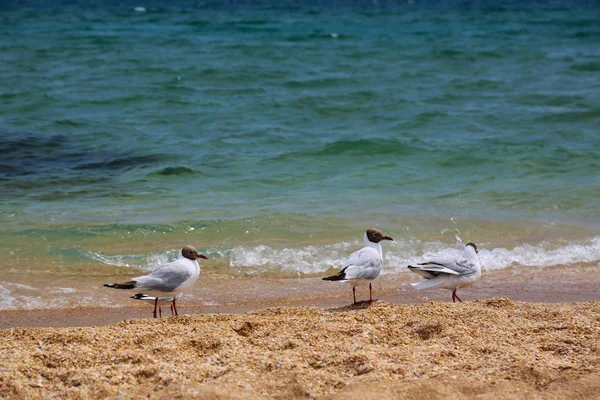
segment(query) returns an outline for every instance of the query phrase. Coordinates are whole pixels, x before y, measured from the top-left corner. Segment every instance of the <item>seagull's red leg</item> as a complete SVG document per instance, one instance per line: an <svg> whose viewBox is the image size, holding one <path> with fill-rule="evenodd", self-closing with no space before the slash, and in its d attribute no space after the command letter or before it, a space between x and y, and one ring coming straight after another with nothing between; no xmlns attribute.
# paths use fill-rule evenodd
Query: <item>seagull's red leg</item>
<svg viewBox="0 0 600 400"><path fill-rule="evenodd" d="M176 317L177 315L178 317L178 314L176 306L176 301L174 297L172 304L175 312Z"/></svg>
<svg viewBox="0 0 600 400"><path fill-rule="evenodd" d="M457 300L458 298L459 302L463 302L462 301L455 292L455 296ZM455 291L456 293L456 288Z"/></svg>
<svg viewBox="0 0 600 400"><path fill-rule="evenodd" d="M158 297L155 298L155 299L153 315L154 318L157 318L157 309L158 301Z"/></svg>
<svg viewBox="0 0 600 400"><path fill-rule="evenodd" d="M160 304L158 308L159 310L159 318L162 318L162 312Z"/></svg>
<svg viewBox="0 0 600 400"><path fill-rule="evenodd" d="M173 304L171 302L170 309L173 317L174 313L173 308Z"/></svg>
<svg viewBox="0 0 600 400"><path fill-rule="evenodd" d="M372 296L372 287L371 283L369 283L370 297L370 302L372 302L373 301Z"/></svg>
<svg viewBox="0 0 600 400"><path fill-rule="evenodd" d="M454 304L455 302L455 294L456 290L455 288L452 292L452 300Z"/></svg>
<svg viewBox="0 0 600 400"><path fill-rule="evenodd" d="M356 299L355 291L355 287L353 285L353 292L354 304L357 304Z"/></svg>

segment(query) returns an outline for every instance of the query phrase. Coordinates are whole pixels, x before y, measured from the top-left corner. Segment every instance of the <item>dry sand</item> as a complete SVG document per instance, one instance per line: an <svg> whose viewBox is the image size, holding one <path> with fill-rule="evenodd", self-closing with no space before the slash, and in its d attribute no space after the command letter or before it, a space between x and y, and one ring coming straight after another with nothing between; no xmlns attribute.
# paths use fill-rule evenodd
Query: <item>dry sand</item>
<svg viewBox="0 0 600 400"><path fill-rule="evenodd" d="M393 398L422 399L442 398L529 399L600 399L600 302L588 302L552 304L514 302L503 297L457 304L433 302L400 306L381 301L343 308L285 307L264 309L243 314L211 314L125 321L116 324L94 327L5 329L0 331L0 396L11 398L166 398L314 398L371 399Z"/></svg>

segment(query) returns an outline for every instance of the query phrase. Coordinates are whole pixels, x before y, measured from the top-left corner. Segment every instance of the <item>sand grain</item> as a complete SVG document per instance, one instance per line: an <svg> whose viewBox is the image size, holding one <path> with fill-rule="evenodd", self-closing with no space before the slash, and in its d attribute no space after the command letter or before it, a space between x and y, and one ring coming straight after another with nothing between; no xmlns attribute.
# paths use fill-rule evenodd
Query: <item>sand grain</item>
<svg viewBox="0 0 600 400"><path fill-rule="evenodd" d="M193 396L204 398L403 398L412 399L441 398L458 395L462 398L587 398L598 398L600 392L600 302L550 304L514 302L503 298L461 303L428 303L411 306L400 306L382 302L330 310L308 307L271 308L244 314L207 314L157 320L139 319L99 327L7 329L0 331L0 395L9 398L90 398L115 397L188 398Z"/></svg>

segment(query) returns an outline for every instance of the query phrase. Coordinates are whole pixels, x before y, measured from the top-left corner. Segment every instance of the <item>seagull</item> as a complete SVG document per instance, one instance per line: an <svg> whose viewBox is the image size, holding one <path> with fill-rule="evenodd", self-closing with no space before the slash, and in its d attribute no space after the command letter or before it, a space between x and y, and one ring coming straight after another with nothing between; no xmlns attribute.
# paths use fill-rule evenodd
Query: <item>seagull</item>
<svg viewBox="0 0 600 400"><path fill-rule="evenodd" d="M364 236L364 247L350 255L344 265L344 268L336 275L328 277L322 278L324 280L346 282L352 285L354 304L357 304L355 292L356 286L369 283L370 299L369 301L373 301L372 296L372 288L371 281L378 277L381 271L383 263L382 250L379 241L386 240L394 241L391 237L386 236L378 229L372 228L367 230Z"/></svg>
<svg viewBox="0 0 600 400"><path fill-rule="evenodd" d="M173 315L175 315L173 309L173 305L174 301L178 301L181 297L183 293L179 293L176 297L170 296L166 296L158 298L158 302L159 318L163 318L162 317L161 305L170 305L171 313ZM138 293L130 297L133 299L140 300L151 304L155 304L156 298L145 294Z"/></svg>
<svg viewBox="0 0 600 400"><path fill-rule="evenodd" d="M170 263L160 266L147 275L134 278L127 282L122 283L104 284L105 287L117 289L134 289L144 293L149 296L155 296L153 317L157 318L156 311L160 297L171 296L175 296L192 285L198 279L200 272L200 267L197 258L208 259L205 255L199 253L197 249L186 244L180 251L176 260ZM172 304L176 315L178 315L176 304L176 298L174 298Z"/></svg>
<svg viewBox="0 0 600 400"><path fill-rule="evenodd" d="M453 302L462 301L456 294L457 288L468 287L474 284L481 277L481 264L479 259L477 246L473 243L467 243L461 257L455 260L434 260L420 263L416 266L408 265L409 269L425 278L427 280L411 284L417 289L442 288L452 290L452 298Z"/></svg>

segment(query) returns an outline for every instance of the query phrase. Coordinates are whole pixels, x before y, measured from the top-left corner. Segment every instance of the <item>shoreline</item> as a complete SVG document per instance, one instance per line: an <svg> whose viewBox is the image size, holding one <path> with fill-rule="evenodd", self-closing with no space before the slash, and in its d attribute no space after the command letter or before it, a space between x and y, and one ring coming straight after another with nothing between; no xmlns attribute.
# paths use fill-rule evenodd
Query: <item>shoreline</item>
<svg viewBox="0 0 600 400"><path fill-rule="evenodd" d="M319 278L276 279L272 278L225 278L212 275L202 277L190 293L186 293L178 305L180 315L226 314L236 314L276 307L316 307L327 310L346 307L352 303L350 285L323 281ZM538 268L511 268L498 271L487 271L474 286L458 291L465 302L496 297L508 298L515 301L550 304L576 302L600 301L600 269L595 265L584 265ZM118 307L79 307L24 310L0 310L0 329L46 327L90 326L111 324L126 320L151 318L152 306L129 299L130 291L113 291L104 288L102 293L113 296L121 302ZM409 285L419 279L415 274L404 273L383 275L374 281L374 298L396 305L414 305L430 302L451 303L449 290L417 291ZM357 290L357 298L360 302L368 297L368 290L360 286ZM163 317L171 315L167 307L163 308ZM99 277L96 284L105 281L107 277Z"/></svg>

